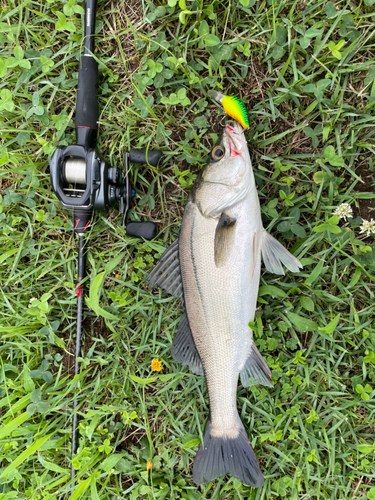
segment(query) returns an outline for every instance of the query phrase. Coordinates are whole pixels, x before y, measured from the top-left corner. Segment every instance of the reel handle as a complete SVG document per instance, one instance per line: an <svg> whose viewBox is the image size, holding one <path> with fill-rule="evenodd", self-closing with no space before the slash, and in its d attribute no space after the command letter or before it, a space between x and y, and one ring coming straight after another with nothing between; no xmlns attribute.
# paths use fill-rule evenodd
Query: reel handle
<svg viewBox="0 0 375 500"><path fill-rule="evenodd" d="M128 173L128 162L137 163L148 163L153 166L157 166L158 163L162 155L162 151L156 150L130 149L129 153L125 153L125 181L126 191L128 194L130 187ZM129 207L129 202L127 201L125 212L124 210L123 225L128 235L143 238L147 240L152 240L157 235L158 229L156 224L150 221L134 222L127 222L127 215Z"/></svg>

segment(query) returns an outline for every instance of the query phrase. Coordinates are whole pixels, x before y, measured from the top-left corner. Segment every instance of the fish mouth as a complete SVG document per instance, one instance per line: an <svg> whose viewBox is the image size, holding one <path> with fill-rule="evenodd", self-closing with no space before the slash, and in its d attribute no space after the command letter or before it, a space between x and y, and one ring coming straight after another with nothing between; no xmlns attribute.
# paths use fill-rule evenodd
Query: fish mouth
<svg viewBox="0 0 375 500"><path fill-rule="evenodd" d="M229 148L229 152L231 157L241 156L243 147L242 141L243 137L242 131L238 132L236 125L231 122L226 124L224 129L228 139Z"/></svg>

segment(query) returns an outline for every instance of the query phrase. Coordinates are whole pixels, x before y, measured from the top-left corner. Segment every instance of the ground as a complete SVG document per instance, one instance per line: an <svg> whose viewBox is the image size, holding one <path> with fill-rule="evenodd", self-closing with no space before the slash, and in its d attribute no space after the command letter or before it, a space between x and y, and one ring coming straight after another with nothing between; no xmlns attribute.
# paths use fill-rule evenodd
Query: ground
<svg viewBox="0 0 375 500"><path fill-rule="evenodd" d="M0 0L0 165L1 276L0 499L63 499L72 491L70 498L115 499L358 499L375 498L375 326L374 319L375 235L360 231L364 220L375 218L374 128L375 120L374 0L348 1L235 0L231 1L98 1L96 53L100 66L98 148L110 164L123 167L123 153L131 147L160 148L164 155L159 167L132 165L131 178L137 192L131 219L157 221L160 233L152 243L126 236L117 206L106 213L97 213L88 240L88 270L84 330L80 376L73 378L76 302L75 294L77 241L72 230L71 212L62 208L50 187L49 159L57 146L73 144L78 61L82 46L82 2L74 0ZM254 328L255 342L272 370L274 389L238 386L238 408L265 476L265 486L257 491L228 476L203 487L195 487L190 474L209 409L205 381L171 360L170 349L182 311L179 301L147 286L144 278L177 234L189 190L215 142L225 115L206 93L212 88L241 98L248 109L251 127L246 131L262 208L263 225L301 260L304 267L299 274L277 277L263 271ZM80 447L73 461L77 474L73 487L69 481L72 402L74 391L79 391ZM337 206L348 202L354 215L346 220L333 215ZM161 372L150 368L154 357L162 362Z"/></svg>

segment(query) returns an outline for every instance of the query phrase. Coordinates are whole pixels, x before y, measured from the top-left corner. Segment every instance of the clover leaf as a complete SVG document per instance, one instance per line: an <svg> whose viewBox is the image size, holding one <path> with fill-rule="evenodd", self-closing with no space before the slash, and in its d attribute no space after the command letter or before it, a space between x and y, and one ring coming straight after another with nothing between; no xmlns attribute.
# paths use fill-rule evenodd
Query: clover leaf
<svg viewBox="0 0 375 500"><path fill-rule="evenodd" d="M186 89L182 88L176 93L172 93L169 97L162 97L160 101L164 104L174 105L178 105L179 104L183 106L189 105L191 103L190 99L186 96Z"/></svg>
<svg viewBox="0 0 375 500"><path fill-rule="evenodd" d="M335 5L331 2L327 2L327 3L325 7L325 12L328 18L332 19L332 18L336 17L339 13L340 12L336 10Z"/></svg>
<svg viewBox="0 0 375 500"><path fill-rule="evenodd" d="M324 96L324 95L323 91L329 86L332 81L331 79L321 79L316 84L308 84L302 87L303 90L308 93L313 93L318 101L322 100Z"/></svg>
<svg viewBox="0 0 375 500"><path fill-rule="evenodd" d="M0 93L0 110L3 109L12 112L15 106L13 101L12 100L12 93L7 89L2 89Z"/></svg>
<svg viewBox="0 0 375 500"><path fill-rule="evenodd" d="M31 416L32 415L37 411L40 413L46 413L50 408L50 403L48 402L43 402L41 399L41 391L40 389L36 389L31 392L30 397L30 401L31 399L32 403L28 405L26 409L27 413Z"/></svg>
<svg viewBox="0 0 375 500"><path fill-rule="evenodd" d="M42 69L43 73L48 73L53 66L54 66L54 62L43 55L40 56L40 61L42 64Z"/></svg>
<svg viewBox="0 0 375 500"><path fill-rule="evenodd" d="M317 124L313 130L311 127L305 127L303 130L305 134L306 135L312 139L312 143L313 147L317 148L319 144L319 140L318 135L320 135L321 134L323 129L321 124Z"/></svg>
<svg viewBox="0 0 375 500"><path fill-rule="evenodd" d="M328 47L331 52L331 53L335 58L340 59L342 58L342 55L340 51L346 43L343 39L336 44L333 41L329 42Z"/></svg>
<svg viewBox="0 0 375 500"><path fill-rule="evenodd" d="M372 391L372 387L368 384L364 385L366 386L364 388L361 384L357 384L355 389L358 394L360 394L362 400L369 400L370 398L369 393L370 395Z"/></svg>
<svg viewBox="0 0 375 500"><path fill-rule="evenodd" d="M238 44L236 47L238 51L243 53L245 55L243 56L249 57L250 55L250 44L251 43L247 42L246 43L242 45L243 44Z"/></svg>
<svg viewBox="0 0 375 500"><path fill-rule="evenodd" d="M344 160L335 153L335 150L333 146L330 145L325 148L323 155L328 161L332 166L341 166L344 164Z"/></svg>
<svg viewBox="0 0 375 500"><path fill-rule="evenodd" d="M163 71L163 67L160 63L156 63L152 60L149 60L147 64L148 64L149 68L150 68L147 73L150 78L154 78L155 77L157 73L161 73Z"/></svg>
<svg viewBox="0 0 375 500"><path fill-rule="evenodd" d="M313 228L313 231L318 233L326 231L326 230L330 232L330 233L337 234L341 233L341 230L339 226L338 228L339 216L335 215L329 219L324 223L317 226Z"/></svg>
<svg viewBox="0 0 375 500"><path fill-rule="evenodd" d="M61 12L56 12L56 14L59 19L55 24L55 26L56 30L63 31L69 31L74 33L76 32L76 28L73 22L69 21L68 23L66 16Z"/></svg>

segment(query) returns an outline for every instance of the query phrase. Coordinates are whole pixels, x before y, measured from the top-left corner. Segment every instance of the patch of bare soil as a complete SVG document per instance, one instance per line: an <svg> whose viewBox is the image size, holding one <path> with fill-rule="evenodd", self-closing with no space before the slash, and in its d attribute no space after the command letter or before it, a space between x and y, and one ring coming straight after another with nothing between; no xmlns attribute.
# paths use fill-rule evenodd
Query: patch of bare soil
<svg viewBox="0 0 375 500"><path fill-rule="evenodd" d="M368 158L365 158L356 166L355 173L362 179L363 183L358 182L355 188L356 191L361 192L366 192L373 193L374 198L370 199L358 199L359 207L359 214L363 219L368 220L375 217L375 172L370 170Z"/></svg>
<svg viewBox="0 0 375 500"><path fill-rule="evenodd" d="M138 69L140 62L137 56L137 52L134 41L134 35L132 30L137 31L143 28L142 20L143 16L142 7L142 3L137 0L131 0L128 2L119 1L114 10L113 7L113 2L107 2L104 6L104 10L108 10L103 18L105 22L103 26L103 39L100 43L100 51L110 54L116 54L116 58L121 59L121 51L125 55L127 68L122 61L114 66L111 63L111 69L119 76L119 80L124 84L129 79L130 75Z"/></svg>
<svg viewBox="0 0 375 500"><path fill-rule="evenodd" d="M5 190L6 189L14 185L17 179L17 174L11 173L9 173L10 179L8 179L0 177L0 194L2 194Z"/></svg>

